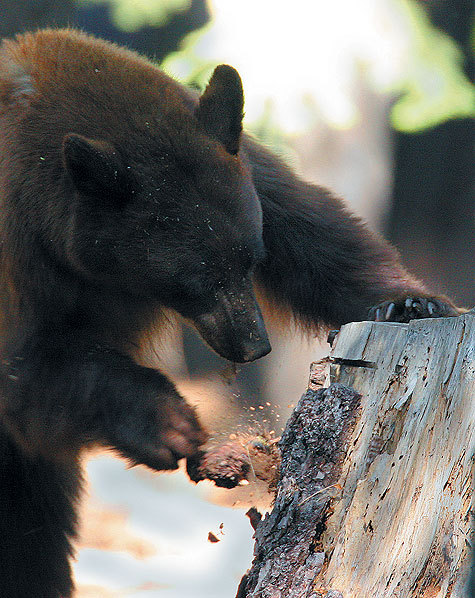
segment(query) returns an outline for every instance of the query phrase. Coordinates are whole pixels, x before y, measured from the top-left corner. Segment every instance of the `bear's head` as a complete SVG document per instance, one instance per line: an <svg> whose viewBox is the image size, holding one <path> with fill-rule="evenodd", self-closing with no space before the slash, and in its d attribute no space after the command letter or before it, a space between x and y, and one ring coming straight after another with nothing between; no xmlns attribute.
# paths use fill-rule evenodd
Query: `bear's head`
<svg viewBox="0 0 475 598"><path fill-rule="evenodd" d="M127 140L92 138L75 132L67 134L63 141L63 165L74 202L73 231L68 249L68 260L85 276L97 283L173 309L192 322L205 341L223 357L236 362L251 361L269 352L270 346L252 284L253 269L264 257L262 234L262 212L248 166L239 151L243 111L243 93L239 75L232 67L222 65L217 67L206 90L192 108L170 90L162 95L160 116L144 113L141 125Z"/></svg>

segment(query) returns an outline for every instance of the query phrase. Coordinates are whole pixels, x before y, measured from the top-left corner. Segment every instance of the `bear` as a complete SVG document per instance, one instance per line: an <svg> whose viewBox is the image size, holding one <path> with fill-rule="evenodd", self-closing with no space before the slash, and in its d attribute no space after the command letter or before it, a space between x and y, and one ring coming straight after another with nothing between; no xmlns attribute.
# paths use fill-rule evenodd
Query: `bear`
<svg viewBox="0 0 475 598"><path fill-rule="evenodd" d="M0 320L0 597L68 598L74 593L70 562L77 530L77 506L81 492L81 454L91 445L110 448L129 461L158 471L176 468L179 459L194 457L208 437L195 412L159 369L141 366L136 355L147 335L160 335L170 310L193 325L209 347L231 362L250 362L271 351L260 306L287 322L292 320L314 333L352 321L367 319L406 322L413 318L455 316L461 311L446 298L432 295L402 267L396 250L371 231L328 190L300 179L282 160L242 130L244 99L240 75L229 65L218 65L202 95L190 91L136 53L71 29L47 29L5 40L0 51Z"/></svg>

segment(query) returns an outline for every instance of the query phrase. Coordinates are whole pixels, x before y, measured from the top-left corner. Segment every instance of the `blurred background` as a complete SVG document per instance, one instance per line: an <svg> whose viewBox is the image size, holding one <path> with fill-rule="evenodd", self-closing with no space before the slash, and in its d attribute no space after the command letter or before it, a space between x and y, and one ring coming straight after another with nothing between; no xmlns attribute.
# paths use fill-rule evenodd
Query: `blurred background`
<svg viewBox="0 0 475 598"><path fill-rule="evenodd" d="M4 37L45 26L74 26L147 55L180 81L202 90L215 66L223 62L236 66L242 77L246 98L244 126L292 164L306 178L330 187L399 248L405 264L433 290L450 296L460 305L475 305L475 216L473 150L474 87L472 82L475 32L472 0L295 0L113 0L0 0L0 35ZM252 503L266 509L270 499L256 483L232 492L215 490L203 483L193 487L182 473L157 475L138 467L131 470L110 455L96 454L88 462L88 500L83 512L83 531L75 569L80 597L232 598L252 556L252 529L243 513ZM328 346L316 339L304 340L291 331L270 330L273 351L268 357L237 372L207 350L190 330L175 329L163 350L163 366L187 397L191 397L217 440L236 432L279 435L291 407L306 387L309 363L328 352ZM207 541L211 531L220 542Z"/></svg>

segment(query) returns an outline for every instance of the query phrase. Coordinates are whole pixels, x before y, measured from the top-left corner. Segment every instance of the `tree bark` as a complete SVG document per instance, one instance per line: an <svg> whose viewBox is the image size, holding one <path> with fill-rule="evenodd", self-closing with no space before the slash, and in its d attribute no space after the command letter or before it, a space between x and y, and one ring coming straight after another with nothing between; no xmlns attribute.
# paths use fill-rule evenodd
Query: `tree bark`
<svg viewBox="0 0 475 598"><path fill-rule="evenodd" d="M282 465L274 509L257 525L255 555L251 569L241 582L237 598L400 598L462 598L468 575L471 527L470 502L473 495L472 468L475 444L475 313L453 318L420 320L405 324L361 322L344 326L335 340L327 378L330 388L315 390L321 385L322 364L313 365L309 388L291 417L281 441Z"/></svg>

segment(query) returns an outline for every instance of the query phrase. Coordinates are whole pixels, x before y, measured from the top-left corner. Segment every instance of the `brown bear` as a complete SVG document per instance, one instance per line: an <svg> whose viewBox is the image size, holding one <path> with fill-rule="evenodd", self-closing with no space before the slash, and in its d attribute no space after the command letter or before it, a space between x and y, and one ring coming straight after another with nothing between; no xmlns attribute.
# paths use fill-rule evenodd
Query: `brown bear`
<svg viewBox="0 0 475 598"><path fill-rule="evenodd" d="M137 54L72 30L45 30L4 41L0 54L0 564L0 596L47 598L72 596L70 558L76 526L75 508L80 492L80 451L93 444L111 447L134 464L144 464L156 470L176 468L178 459L193 456L206 438L194 412L160 371L139 365L134 357L144 335L159 332L164 310L172 309L194 325L210 347L229 360L246 363L271 350L255 293L255 287L277 313L287 314L311 331L367 318L404 322L412 318L457 315L458 310L446 299L431 296L402 267L394 250L353 215L329 191L301 180L278 158L242 132L243 94L239 74L226 64L217 67L205 92L198 98Z"/></svg>

